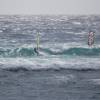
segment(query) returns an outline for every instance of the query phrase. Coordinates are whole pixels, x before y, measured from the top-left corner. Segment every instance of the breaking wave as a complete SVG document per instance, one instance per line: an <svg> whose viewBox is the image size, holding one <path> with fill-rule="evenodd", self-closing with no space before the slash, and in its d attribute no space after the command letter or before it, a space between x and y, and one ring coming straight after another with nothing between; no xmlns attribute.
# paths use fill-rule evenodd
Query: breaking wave
<svg viewBox="0 0 100 100"><path fill-rule="evenodd" d="M54 49L56 50L52 50L48 48L40 48L40 54L43 53L41 54L50 55L72 55L76 56L74 55L79 56L99 56L100 54L100 48L88 48L76 47L72 47L74 48L70 48L59 50ZM0 48L0 57L35 57L33 56L37 54L34 52L34 48L30 48L20 47L21 48L17 48L11 49L12 48L8 49L10 48L6 49L4 48Z"/></svg>

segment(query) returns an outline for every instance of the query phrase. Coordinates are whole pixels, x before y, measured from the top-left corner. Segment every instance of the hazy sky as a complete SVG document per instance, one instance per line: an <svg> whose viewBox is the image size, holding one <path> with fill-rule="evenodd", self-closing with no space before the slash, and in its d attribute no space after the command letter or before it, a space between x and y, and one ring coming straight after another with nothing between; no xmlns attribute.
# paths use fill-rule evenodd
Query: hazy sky
<svg viewBox="0 0 100 100"><path fill-rule="evenodd" d="M100 0L0 0L0 14L100 14Z"/></svg>

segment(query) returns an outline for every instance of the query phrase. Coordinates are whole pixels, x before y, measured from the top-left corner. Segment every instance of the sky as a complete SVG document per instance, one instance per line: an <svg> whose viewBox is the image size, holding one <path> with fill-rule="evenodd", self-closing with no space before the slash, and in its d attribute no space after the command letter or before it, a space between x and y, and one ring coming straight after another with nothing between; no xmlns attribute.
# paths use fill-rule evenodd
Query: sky
<svg viewBox="0 0 100 100"><path fill-rule="evenodd" d="M0 14L30 14L28 15L33 14L31 15L36 14L77 14L75 15L80 14L100 14L100 0L0 0Z"/></svg>

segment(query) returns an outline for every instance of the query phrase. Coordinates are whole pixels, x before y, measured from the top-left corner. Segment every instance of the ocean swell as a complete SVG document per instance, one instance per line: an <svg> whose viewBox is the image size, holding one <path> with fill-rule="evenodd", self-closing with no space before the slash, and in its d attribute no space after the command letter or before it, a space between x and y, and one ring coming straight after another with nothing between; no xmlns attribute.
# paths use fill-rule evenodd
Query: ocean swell
<svg viewBox="0 0 100 100"><path fill-rule="evenodd" d="M71 55L72 57L72 55L76 56L74 55L79 56L99 56L100 54L100 48L87 48L77 47L73 47L75 48L70 48L57 51L55 50L57 49L53 50L52 50L48 48L40 48L40 54L43 53L41 54L50 55ZM12 49L8 48L9 49L1 48L0 49L0 57L35 57L33 56L37 54L34 52L34 48L30 48L20 47L21 48L16 48Z"/></svg>

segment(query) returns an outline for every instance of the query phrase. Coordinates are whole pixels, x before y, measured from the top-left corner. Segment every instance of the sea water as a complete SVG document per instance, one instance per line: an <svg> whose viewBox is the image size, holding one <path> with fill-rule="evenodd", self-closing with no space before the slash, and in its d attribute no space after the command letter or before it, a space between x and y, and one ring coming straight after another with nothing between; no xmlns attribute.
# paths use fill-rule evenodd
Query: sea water
<svg viewBox="0 0 100 100"><path fill-rule="evenodd" d="M26 16L20 15L0 15L0 100L100 100L100 40L100 16L95 15L87 16L77 16L69 15L71 16L63 15L30 15ZM95 37L94 44L91 48L87 45L88 41L87 40L89 31L95 32ZM37 31L39 34L39 41L40 39L39 48L39 56L33 51L36 46Z"/></svg>

